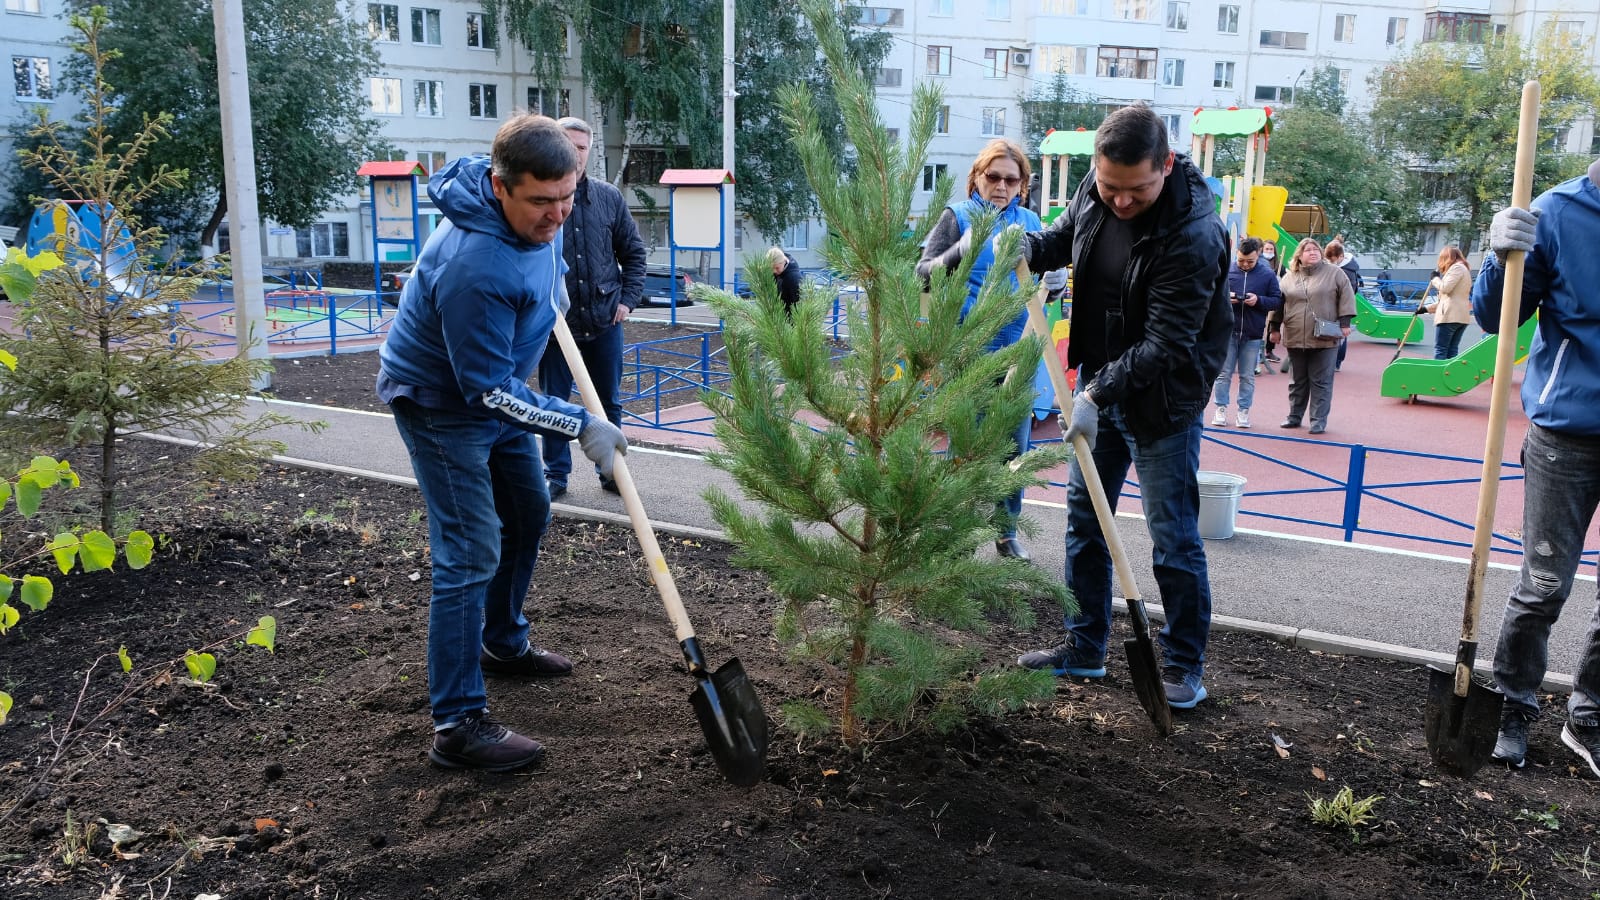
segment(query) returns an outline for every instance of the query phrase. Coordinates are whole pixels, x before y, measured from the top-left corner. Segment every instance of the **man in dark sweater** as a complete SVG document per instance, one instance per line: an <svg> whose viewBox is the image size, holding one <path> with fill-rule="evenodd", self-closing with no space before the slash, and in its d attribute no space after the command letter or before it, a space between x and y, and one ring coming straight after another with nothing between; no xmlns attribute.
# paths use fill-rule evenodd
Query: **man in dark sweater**
<svg viewBox="0 0 1600 900"><path fill-rule="evenodd" d="M565 223L563 235L566 288L572 304L565 317L610 423L621 427L622 324L639 302L643 291L647 252L620 191L609 183L586 177L593 129L581 119L566 117L557 121L580 156L580 174L572 210ZM539 364L540 387L545 394L566 399L572 391L574 379L557 342L551 339ZM543 438L543 455L550 498L555 500L566 492L572 465L569 442L547 436ZM616 493L615 482L601 474L601 488Z"/></svg>
<svg viewBox="0 0 1600 900"><path fill-rule="evenodd" d="M800 301L801 283L801 271L794 258L781 248L775 246L769 249L767 257L772 269L780 297L783 302L786 316L792 318L792 308Z"/></svg>

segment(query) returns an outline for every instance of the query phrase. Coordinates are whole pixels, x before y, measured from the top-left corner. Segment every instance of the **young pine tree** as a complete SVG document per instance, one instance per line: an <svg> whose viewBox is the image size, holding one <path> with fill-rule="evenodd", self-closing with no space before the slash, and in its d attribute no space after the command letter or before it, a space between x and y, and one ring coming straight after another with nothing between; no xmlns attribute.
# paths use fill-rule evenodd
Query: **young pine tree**
<svg viewBox="0 0 1600 900"><path fill-rule="evenodd" d="M173 261L157 267L153 255L164 237L125 214L138 203L182 183L183 173L161 167L147 180L128 175L165 132L166 114L149 123L130 143L115 144L107 129L116 94L100 75L108 55L99 47L106 14L97 6L88 17L72 16L71 25L83 38L73 49L90 59L92 76L80 89L86 106L82 144L71 148L62 141L62 125L49 120L42 107L33 130L38 146L20 153L22 164L37 169L67 203L58 212L82 222L75 246L58 248L68 264L39 274L31 298L15 305L17 329L0 338L0 348L20 360L16 369L0 375L0 407L13 413L0 418L0 443L13 452L66 444L95 447L98 452L86 470L99 493L96 508L100 529L114 533L120 496L131 473L122 471L119 440L143 432L180 432L208 446L198 457L203 473L239 474L283 445L258 438L263 431L291 421L281 415L241 420L253 379L267 363L240 356L212 360L198 335L174 319L170 305L190 298L200 280L216 271Z"/></svg>
<svg viewBox="0 0 1600 900"><path fill-rule="evenodd" d="M977 675L980 653L960 644L960 632L979 631L995 613L1027 626L1033 598L1050 597L1070 608L1064 586L1027 562L976 555L1004 525L995 503L1038 480L1037 473L1060 462L1062 452L1035 449L1008 466L1015 424L1031 411L1040 346L1032 337L993 354L985 349L995 334L1024 308L1027 288L1012 290L1007 265L996 263L965 323L959 321L971 260L949 275L934 273L924 316L921 284L914 271L921 235L906 235L906 225L940 100L935 88L917 87L907 148L889 141L860 68L848 64L843 35L828 0L806 0L805 9L824 51L856 157L850 174L827 147L811 96L800 87L785 93L783 113L829 227L827 263L863 290L848 314L850 353L834 360L822 326L832 298L815 290L797 305L789 322L763 259L750 265L753 303L723 295L710 298L726 321L725 336L733 378L728 395L707 395L723 450L712 457L764 511L752 515L715 488L706 493L715 516L739 548L736 561L767 573L782 602L778 638L844 669L839 724L845 743L858 746L878 728L956 728L972 712L997 713L1053 692L1053 679L1007 666ZM828 726L828 715L807 703L786 705L789 726L813 732ZM1003 238L1001 259L1016 259L1015 237ZM990 221L974 227L973 246L989 239Z"/></svg>

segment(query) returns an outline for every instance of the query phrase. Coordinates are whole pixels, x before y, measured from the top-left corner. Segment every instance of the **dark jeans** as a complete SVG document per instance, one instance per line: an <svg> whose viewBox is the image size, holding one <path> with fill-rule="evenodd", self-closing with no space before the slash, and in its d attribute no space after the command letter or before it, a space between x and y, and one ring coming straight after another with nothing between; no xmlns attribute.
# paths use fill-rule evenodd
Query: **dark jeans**
<svg viewBox="0 0 1600 900"><path fill-rule="evenodd" d="M1023 492L1019 491L996 506L1007 515L1007 525L1002 529L1001 536L1005 538L1017 537L1016 519L1021 515L1023 503ZM1034 415L1030 411L1022 421L1014 435L1015 451L1008 459L1015 459L1029 449Z"/></svg>
<svg viewBox="0 0 1600 900"><path fill-rule="evenodd" d="M521 610L533 575L549 511L549 500L535 436L527 431L482 415L426 409L403 397L391 404L396 426L408 450L428 514L432 578L427 651L430 702L436 730L451 727L466 714L487 708L487 695L479 661L480 646L504 657L520 653L528 640L529 624Z"/></svg>
<svg viewBox="0 0 1600 900"><path fill-rule="evenodd" d="M585 366L593 382L608 420L620 428L622 423L621 384L623 348L623 328L614 325L592 339L576 341ZM564 399L571 395L575 381L558 344L553 335L538 366L541 393ZM572 468L570 441L548 436L542 439L544 468L548 482L566 487Z"/></svg>
<svg viewBox="0 0 1600 900"><path fill-rule="evenodd" d="M1467 323L1440 323L1436 325L1435 350L1434 358L1441 360L1452 359L1459 354L1459 349L1463 334L1467 327Z"/></svg>
<svg viewBox="0 0 1600 900"><path fill-rule="evenodd" d="M1600 436L1569 435L1530 424L1520 456L1525 469L1523 532L1524 555L1519 576L1506 608L1494 660L1495 679L1506 697L1508 707L1520 707L1530 715L1537 714L1539 688L1547 671L1549 634L1570 594L1587 531L1600 501ZM1600 607L1597 603L1575 676L1575 686L1568 703L1570 721L1587 726L1600 725Z"/></svg>
<svg viewBox="0 0 1600 900"><path fill-rule="evenodd" d="M1167 620L1159 635L1165 665L1176 667L1191 675L1202 676L1212 608L1204 544L1198 533L1199 500L1197 478L1202 428L1200 417L1178 433L1141 445L1125 428L1120 409L1114 406L1102 410L1093 460L1114 511L1131 464L1138 472L1141 501L1153 546L1153 572ZM1079 604L1080 613L1064 622L1076 646L1104 656L1109 638L1113 571L1109 552L1077 463L1073 463L1069 482L1065 577Z"/></svg>
<svg viewBox="0 0 1600 900"><path fill-rule="evenodd" d="M1289 388L1289 403L1288 419L1298 422L1303 420L1309 401L1311 424L1325 428L1330 410L1336 360L1337 348L1290 348L1288 352L1292 376Z"/></svg>

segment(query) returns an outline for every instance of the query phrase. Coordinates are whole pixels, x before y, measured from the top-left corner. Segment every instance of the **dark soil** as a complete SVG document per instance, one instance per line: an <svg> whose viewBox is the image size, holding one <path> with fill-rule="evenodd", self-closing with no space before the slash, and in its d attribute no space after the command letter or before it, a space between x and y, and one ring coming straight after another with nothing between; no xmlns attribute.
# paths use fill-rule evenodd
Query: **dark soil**
<svg viewBox="0 0 1600 900"><path fill-rule="evenodd" d="M1600 888L1595 848L1600 785L1558 741L1558 715L1536 724L1528 769L1486 768L1470 783L1439 772L1428 760L1421 729L1427 672L1408 665L1307 653L1244 634L1215 634L1207 680L1213 699L1177 716L1178 732L1159 740L1141 714L1120 655L1101 684L1063 681L1051 703L946 736L889 736L862 755L776 731L764 782L746 791L726 784L705 751L674 639L628 531L557 519L526 607L538 640L577 659L574 677L544 682L491 681L495 713L548 745L549 757L529 773L493 776L432 769L424 665L429 566L420 498L409 488L273 467L256 483L209 486L178 503L146 505L142 523L166 539L150 569L58 577L55 602L0 639L0 686L18 699L0 740L0 897L411 898L1068 898L1592 898ZM665 538L664 549L713 662L740 657L770 714L791 698L835 699L839 673L789 659L769 639L774 602L761 578L728 566L726 547ZM1378 801L1373 822L1352 829L1314 824L1309 798L1331 798L1343 785ZM973 641L995 667L1056 634L1043 604L1038 635L999 625ZM176 660L192 647L217 654L218 676L210 687L190 684ZM264 613L278 618L276 653L241 645L242 633ZM114 848L106 837L106 824L128 825L147 836ZM6 557L33 537L11 522ZM113 656L125 644L137 667L125 677ZM134 453L173 453L170 447L136 444Z"/></svg>

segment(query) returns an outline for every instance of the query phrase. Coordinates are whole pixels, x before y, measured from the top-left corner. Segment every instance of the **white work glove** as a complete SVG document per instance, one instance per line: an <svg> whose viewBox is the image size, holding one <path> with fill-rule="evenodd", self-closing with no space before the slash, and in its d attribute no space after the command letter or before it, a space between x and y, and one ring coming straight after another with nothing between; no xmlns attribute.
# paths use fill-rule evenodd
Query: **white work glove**
<svg viewBox="0 0 1600 900"><path fill-rule="evenodd" d="M563 318L567 315L571 307L571 300L565 282L565 277L557 278L558 289L556 298L558 308Z"/></svg>
<svg viewBox="0 0 1600 900"><path fill-rule="evenodd" d="M580 447L585 456L598 466L603 477L609 481L614 478L613 467L615 453L626 453L627 442L622 432L603 417L590 414L588 422L578 436Z"/></svg>
<svg viewBox="0 0 1600 900"><path fill-rule="evenodd" d="M1042 280L1045 287L1052 293L1060 291L1066 287L1067 281L1067 273L1065 269L1056 269L1044 273Z"/></svg>
<svg viewBox="0 0 1600 900"><path fill-rule="evenodd" d="M1069 425L1063 436L1064 442L1071 444L1074 438L1081 435L1092 451L1097 438L1100 410L1086 391L1080 391L1073 400Z"/></svg>
<svg viewBox="0 0 1600 900"><path fill-rule="evenodd" d="M1508 207L1493 216L1489 236L1490 247L1503 265L1507 253L1511 251L1531 252L1534 247L1536 226L1540 213L1538 209L1526 210L1516 207Z"/></svg>
<svg viewBox="0 0 1600 900"><path fill-rule="evenodd" d="M942 261L946 268L954 269L970 252L971 246L971 230L969 229L962 233L957 243L946 249L941 256Z"/></svg>

